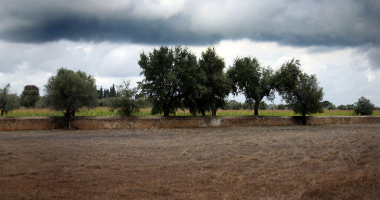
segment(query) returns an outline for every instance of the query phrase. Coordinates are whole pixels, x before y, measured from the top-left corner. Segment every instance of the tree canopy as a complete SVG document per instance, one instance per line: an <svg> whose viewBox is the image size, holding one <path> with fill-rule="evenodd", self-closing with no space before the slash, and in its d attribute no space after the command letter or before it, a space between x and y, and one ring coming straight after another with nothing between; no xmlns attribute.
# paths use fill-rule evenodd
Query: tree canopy
<svg viewBox="0 0 380 200"><path fill-rule="evenodd" d="M206 51L201 53L201 58L199 59L198 66L197 74L196 74L199 85L197 89L196 96L197 112L198 112L205 116L205 112L211 110L212 116L216 116L217 109L221 108L224 106L226 98L230 92L230 82L224 72L225 64L224 59L217 54L215 48L209 47Z"/></svg>
<svg viewBox="0 0 380 200"><path fill-rule="evenodd" d="M354 110L356 114L366 115L370 115L372 114L374 109L375 109L375 105L370 102L370 100L364 97L362 97L358 99L358 102L355 102L355 106Z"/></svg>
<svg viewBox="0 0 380 200"><path fill-rule="evenodd" d="M237 94L242 93L245 95L247 103L254 104L255 115L258 115L258 110L260 106L260 103L265 96L269 100L273 100L274 98L273 71L268 67L262 67L256 58L246 57L239 57L235 59L234 64L227 72L228 76L232 81L232 91L234 95L239 95Z"/></svg>
<svg viewBox="0 0 380 200"><path fill-rule="evenodd" d="M9 111L19 108L19 104L17 95L15 94L10 94L10 84L7 84L4 88L0 88L0 104L1 116L3 116L3 114L8 112Z"/></svg>
<svg viewBox="0 0 380 200"><path fill-rule="evenodd" d="M65 116L68 118L75 115L75 113L79 108L84 107L92 108L92 107L96 106L96 100L98 95L96 88L95 79L90 75L87 76L86 73L79 70L76 72L65 68L61 68L57 70L57 74L52 76L48 80L48 82L45 86L45 91L48 103L52 109L56 110L60 110L65 111Z"/></svg>
<svg viewBox="0 0 380 200"><path fill-rule="evenodd" d="M166 46L162 46L158 49L153 49L153 51L147 54L144 52L140 54L140 59L138 63L142 69L140 75L144 75L145 77L142 81L138 83L144 94L151 100L153 105L152 114L164 113L164 116L169 116L170 113L174 114L178 108L183 108L184 106L183 100L185 99L185 94L189 95L193 95L195 90L192 88L197 86L196 77L193 76L196 72L196 68L197 62L196 57L187 47L177 46L174 48L169 48Z"/></svg>
<svg viewBox="0 0 380 200"><path fill-rule="evenodd" d="M323 106L322 102L324 94L323 92L323 88L318 85L317 79L315 75L310 75L310 76L305 73L298 75L297 83L293 89L283 94L283 98L293 109L296 114L301 114L303 118L303 124L306 125L306 119L305 115L313 114L314 113L323 112Z"/></svg>
<svg viewBox="0 0 380 200"><path fill-rule="evenodd" d="M39 94L39 90L24 90L21 95L21 105L25 107L34 107L36 103L39 99L40 95Z"/></svg>

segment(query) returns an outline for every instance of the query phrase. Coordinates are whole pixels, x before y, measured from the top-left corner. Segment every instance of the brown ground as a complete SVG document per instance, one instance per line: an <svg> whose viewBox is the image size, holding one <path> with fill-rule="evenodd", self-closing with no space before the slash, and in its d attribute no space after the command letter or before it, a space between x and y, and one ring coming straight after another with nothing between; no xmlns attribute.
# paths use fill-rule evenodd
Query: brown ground
<svg viewBox="0 0 380 200"><path fill-rule="evenodd" d="M380 199L380 124L351 125L301 126L175 129L131 130L78 130L28 131L0 132L0 199Z"/></svg>

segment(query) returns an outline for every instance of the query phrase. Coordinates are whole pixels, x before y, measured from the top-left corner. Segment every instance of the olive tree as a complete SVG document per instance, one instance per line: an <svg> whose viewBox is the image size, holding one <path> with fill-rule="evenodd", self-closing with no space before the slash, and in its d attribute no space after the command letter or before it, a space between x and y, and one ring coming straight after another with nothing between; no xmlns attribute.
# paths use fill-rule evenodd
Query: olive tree
<svg viewBox="0 0 380 200"><path fill-rule="evenodd" d="M233 66L228 69L227 73L229 78L232 82L232 90L234 95L238 95L239 93L243 93L246 98L246 103L253 104L254 106L254 115L258 115L259 106L265 96L269 100L273 100L274 98L273 71L268 67L262 67L256 58L246 57L239 57L235 59Z"/></svg>
<svg viewBox="0 0 380 200"><path fill-rule="evenodd" d="M18 96L15 94L10 94L10 84L7 84L4 88L0 88L0 104L1 116L3 116L3 114L8 112L9 111L19 108Z"/></svg>
<svg viewBox="0 0 380 200"><path fill-rule="evenodd" d="M358 99L358 102L355 102L355 105L354 110L356 114L366 115L370 115L372 114L374 109L375 109L375 105L370 102L370 100L364 97L362 97Z"/></svg>
<svg viewBox="0 0 380 200"><path fill-rule="evenodd" d="M96 88L95 79L90 75L87 76L86 73L79 70L76 72L65 68L61 68L57 70L57 74L50 77L45 87L46 98L50 107L55 110L64 111L64 116L68 119L73 116L75 116L75 112L76 112L82 107L86 107L91 108L96 106L96 100L98 95Z"/></svg>
<svg viewBox="0 0 380 200"><path fill-rule="evenodd" d="M198 69L195 75L198 86L192 88L196 88L196 97L195 101L197 106L197 111L203 115L201 116L205 116L205 112L211 110L212 116L216 116L217 109L221 108L225 105L225 101L229 93L230 93L231 85L224 71L225 65L224 59L217 54L215 48L208 47L206 51L201 53L201 57L198 62Z"/></svg>
<svg viewBox="0 0 380 200"><path fill-rule="evenodd" d="M140 75L144 75L145 77L142 81L138 83L140 88L142 89L142 93L149 98L153 105L152 114L164 113L164 116L169 116L170 113L174 114L178 108L184 108L185 104L190 105L190 102L184 102L184 99L194 99L188 96L194 95L198 88L198 84L196 78L197 59L194 53L191 52L187 47L177 46L174 48L169 48L166 46L162 46L158 49L153 49L153 52L148 53L142 52L140 55L139 65L142 69Z"/></svg>
<svg viewBox="0 0 380 200"><path fill-rule="evenodd" d="M312 114L314 113L323 112L323 105L322 101L324 93L323 92L323 88L319 86L317 79L315 75L310 76L305 73L302 73L300 62L299 60L292 59L281 66L276 72L274 76L274 86L276 90L288 104L289 107L293 109L296 114L302 114L302 123L306 126L306 115Z"/></svg>
<svg viewBox="0 0 380 200"><path fill-rule="evenodd" d="M295 114L302 114L302 121L303 125L306 125L306 116L314 113L323 112L323 107L322 102L324 94L323 88L318 85L317 79L315 75L310 75L310 76L305 73L298 75L297 83L293 89L283 94L283 99L292 107Z"/></svg>

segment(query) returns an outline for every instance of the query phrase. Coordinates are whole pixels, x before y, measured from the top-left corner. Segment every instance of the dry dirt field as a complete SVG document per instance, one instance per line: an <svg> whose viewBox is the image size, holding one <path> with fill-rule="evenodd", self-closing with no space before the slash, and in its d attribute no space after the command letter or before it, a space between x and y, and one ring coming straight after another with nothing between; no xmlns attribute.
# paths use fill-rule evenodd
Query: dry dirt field
<svg viewBox="0 0 380 200"><path fill-rule="evenodd" d="M22 131L0 132L0 199L380 199L380 124L358 124L352 125L257 127L178 129L121 130L82 130Z"/></svg>

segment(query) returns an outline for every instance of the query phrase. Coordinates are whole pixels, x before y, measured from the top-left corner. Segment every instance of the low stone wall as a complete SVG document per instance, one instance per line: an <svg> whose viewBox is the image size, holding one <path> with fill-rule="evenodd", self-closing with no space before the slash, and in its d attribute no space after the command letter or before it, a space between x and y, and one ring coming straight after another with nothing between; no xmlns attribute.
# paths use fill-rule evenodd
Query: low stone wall
<svg viewBox="0 0 380 200"><path fill-rule="evenodd" d="M57 126L56 125L54 117L0 117L0 131L4 131L23 130L49 130L53 129Z"/></svg>
<svg viewBox="0 0 380 200"><path fill-rule="evenodd" d="M223 127L246 126L272 126L295 125L299 125L303 123L301 117L281 117L259 116L225 117L166 117L154 116L132 117L118 117L73 117L70 123L72 127L79 129L138 129L161 128L186 128L209 127ZM21 130L50 130L56 128L62 128L63 117L0 117L0 131ZM327 117L307 117L307 124L312 125L335 124L377 123L380 123L380 116L359 116Z"/></svg>

